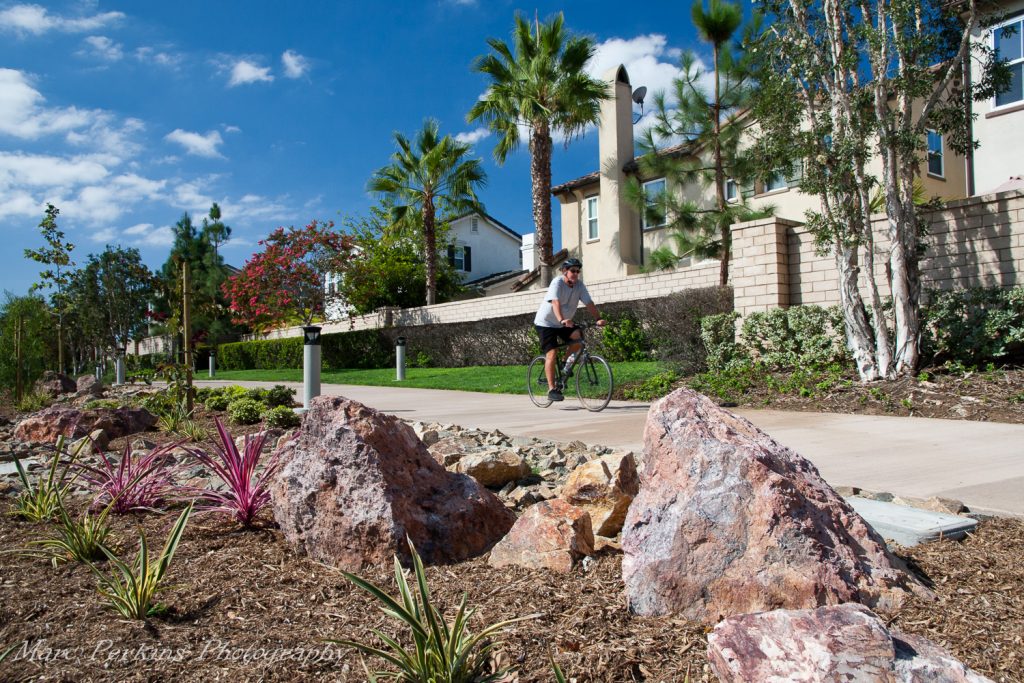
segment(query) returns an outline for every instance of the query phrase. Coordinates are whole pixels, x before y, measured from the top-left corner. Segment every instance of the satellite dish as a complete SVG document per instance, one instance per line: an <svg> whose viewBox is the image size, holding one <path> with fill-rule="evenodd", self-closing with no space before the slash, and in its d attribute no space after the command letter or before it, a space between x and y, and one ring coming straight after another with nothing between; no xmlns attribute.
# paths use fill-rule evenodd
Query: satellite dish
<svg viewBox="0 0 1024 683"><path fill-rule="evenodd" d="M647 92L646 86L640 86L634 90L632 94L632 100L637 104L642 106Z"/></svg>

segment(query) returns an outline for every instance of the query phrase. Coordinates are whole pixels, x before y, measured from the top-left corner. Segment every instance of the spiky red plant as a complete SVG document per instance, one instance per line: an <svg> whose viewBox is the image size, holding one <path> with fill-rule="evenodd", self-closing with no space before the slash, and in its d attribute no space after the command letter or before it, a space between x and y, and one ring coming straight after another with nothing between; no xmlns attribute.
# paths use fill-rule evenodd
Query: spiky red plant
<svg viewBox="0 0 1024 683"><path fill-rule="evenodd" d="M103 507L113 500L112 511L121 514L133 511L158 509L162 506L166 497L172 492L173 483L168 464L170 453L181 444L177 442L155 447L140 457L135 458L131 445L127 445L121 458L115 465L105 452L100 452L100 465L96 466L80 463L76 464L83 472L83 478L97 494L94 505Z"/></svg>
<svg viewBox="0 0 1024 683"><path fill-rule="evenodd" d="M219 419L214 418L220 439L213 454L194 447L185 447L187 452L213 471L224 483L224 489L204 489L196 492L201 509L230 515L244 526L251 526L257 515L270 501L269 483L280 466L280 460L273 454L260 470L260 461L267 436L265 432L253 436L247 435L241 453L237 448L233 439Z"/></svg>

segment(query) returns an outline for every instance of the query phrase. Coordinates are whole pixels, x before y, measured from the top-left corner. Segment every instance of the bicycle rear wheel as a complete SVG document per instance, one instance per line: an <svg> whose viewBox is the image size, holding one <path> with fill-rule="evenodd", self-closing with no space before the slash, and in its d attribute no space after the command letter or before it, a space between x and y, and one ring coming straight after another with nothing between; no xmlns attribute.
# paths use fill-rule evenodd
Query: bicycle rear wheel
<svg viewBox="0 0 1024 683"><path fill-rule="evenodd" d="M539 407L548 407L552 402L548 397L548 385L545 372L545 356L541 355L533 359L528 367L527 376L527 389L532 402Z"/></svg>
<svg viewBox="0 0 1024 683"><path fill-rule="evenodd" d="M610 401L613 389L613 378L611 368L605 360L598 356L589 356L576 367L576 390L579 401L587 410L596 412L604 409Z"/></svg>

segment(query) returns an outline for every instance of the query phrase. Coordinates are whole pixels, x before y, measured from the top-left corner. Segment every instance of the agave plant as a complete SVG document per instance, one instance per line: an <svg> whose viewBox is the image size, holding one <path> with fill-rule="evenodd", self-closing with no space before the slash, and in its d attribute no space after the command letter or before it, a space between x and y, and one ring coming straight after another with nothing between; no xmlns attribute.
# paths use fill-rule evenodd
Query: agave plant
<svg viewBox="0 0 1024 683"><path fill-rule="evenodd" d="M468 624L476 609L467 609L467 598L464 593L454 620L449 623L431 602L422 561L409 539L409 545L417 587L415 593L409 586L399 559L395 556L395 579L400 593L397 600L372 583L350 573L343 573L348 580L378 600L385 615L399 620L410 628L413 644L412 649L406 649L396 640L375 629L373 633L387 646L387 650L350 640L328 640L383 660L399 670L367 672L371 681L388 678L406 683L469 683L499 681L510 671L511 666L490 672L490 655L499 644L490 638L508 625L540 616L536 614L491 624L474 635L468 630Z"/></svg>
<svg viewBox="0 0 1024 683"><path fill-rule="evenodd" d="M74 465L86 442L80 442L68 459L63 459L66 437L62 435L57 438L52 456L45 476L32 481L18 457L14 457L15 466L24 489L16 500L12 514L34 522L46 521L55 517L61 508L63 499L70 490L77 476L71 474Z"/></svg>
<svg viewBox="0 0 1024 683"><path fill-rule="evenodd" d="M126 562L105 546L101 547L112 568L109 573L104 573L91 562L86 563L97 577L100 585L99 591L116 611L126 618L143 620L155 613L153 598L168 570L193 508L190 504L180 515L172 528L160 555L152 562L150 558L145 533L140 531L138 555L131 563Z"/></svg>
<svg viewBox="0 0 1024 683"><path fill-rule="evenodd" d="M172 490L173 484L167 465L171 452L181 444L177 442L156 447L140 457L136 458L130 445L127 445L119 462L115 465L105 452L100 452L100 466L81 464L77 465L84 472L83 477L97 492L96 505L113 502L113 512L120 514L141 510L158 509Z"/></svg>
<svg viewBox="0 0 1024 683"><path fill-rule="evenodd" d="M201 509L228 514L245 526L251 526L259 512L270 502L269 484L282 463L275 455L260 469L260 462L267 437L265 433L246 436L241 453L221 421L215 417L216 427L220 440L213 455L201 449L186 447L186 451L215 473L224 483L224 488L219 490L206 489L195 491L196 496L201 502Z"/></svg>

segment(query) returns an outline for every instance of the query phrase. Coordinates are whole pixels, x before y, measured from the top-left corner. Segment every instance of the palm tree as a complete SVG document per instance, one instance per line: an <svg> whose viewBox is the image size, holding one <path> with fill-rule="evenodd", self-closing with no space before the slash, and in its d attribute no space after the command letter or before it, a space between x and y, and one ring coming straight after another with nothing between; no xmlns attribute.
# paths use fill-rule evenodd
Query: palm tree
<svg viewBox="0 0 1024 683"><path fill-rule="evenodd" d="M550 283L552 260L551 177L552 134L561 133L570 138L582 133L587 125L598 124L601 101L608 97L608 85L585 74L584 69L596 49L591 38L569 36L564 28L564 16L560 13L544 24L532 24L520 14L516 14L511 47L503 41L491 37L487 41L493 52L475 60L474 69L491 77L491 85L466 116L470 122L482 120L498 138L494 151L495 160L500 164L519 146L521 129L528 129L531 158L532 199L537 244L541 254L542 283Z"/></svg>
<svg viewBox="0 0 1024 683"><path fill-rule="evenodd" d="M436 304L437 247L436 216L483 210L476 196L476 189L486 184L486 174L479 159L467 158L471 150L470 145L458 142L449 136L440 137L437 120L427 119L413 142L400 133L393 133L398 150L391 157L391 164L375 171L367 188L393 204L392 217L395 228L409 230L422 229L427 288L426 305Z"/></svg>

